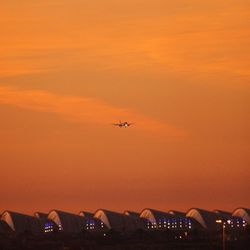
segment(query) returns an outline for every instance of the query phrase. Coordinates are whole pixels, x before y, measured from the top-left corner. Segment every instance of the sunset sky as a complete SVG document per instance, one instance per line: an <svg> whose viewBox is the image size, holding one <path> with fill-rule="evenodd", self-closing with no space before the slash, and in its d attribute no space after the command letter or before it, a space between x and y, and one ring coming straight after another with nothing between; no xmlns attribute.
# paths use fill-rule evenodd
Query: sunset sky
<svg viewBox="0 0 250 250"><path fill-rule="evenodd" d="M72 0L9 0L0 3L0 152L0 212L7 209L27 213L60 209L76 213L82 210L94 211L99 208L123 211L127 209L139 211L146 207L164 210L172 209L186 211L192 207L232 210L240 206L250 207L249 191L250 187L250 10L250 1L246 0ZM110 125L120 120L134 122L134 126L121 129Z"/></svg>

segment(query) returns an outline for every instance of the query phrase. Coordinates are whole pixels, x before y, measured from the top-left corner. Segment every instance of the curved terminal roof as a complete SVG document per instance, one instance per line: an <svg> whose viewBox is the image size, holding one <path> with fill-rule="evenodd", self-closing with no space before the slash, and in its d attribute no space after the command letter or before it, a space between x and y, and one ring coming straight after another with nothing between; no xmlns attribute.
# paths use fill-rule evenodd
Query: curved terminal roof
<svg viewBox="0 0 250 250"><path fill-rule="evenodd" d="M58 231L59 229L55 222L49 219L48 218L48 214L39 212L35 212L37 213L34 213L34 216L39 219L39 221L43 229L46 233L46 229L47 231L49 227L50 231L53 227L53 231Z"/></svg>
<svg viewBox="0 0 250 250"><path fill-rule="evenodd" d="M158 221L163 219L174 218L175 216L169 213L153 209L146 208L148 209L145 209L141 212L140 217L145 219L151 222L152 223L157 223Z"/></svg>
<svg viewBox="0 0 250 250"><path fill-rule="evenodd" d="M95 217L94 218L94 214L89 212L84 211L80 211L79 214L84 219L85 227L86 230L89 230L94 231L92 230L99 231L106 231L107 229L103 222L99 219Z"/></svg>
<svg viewBox="0 0 250 250"><path fill-rule="evenodd" d="M139 218L140 216L140 214L136 212L127 210L123 212L125 213L124 214L133 218Z"/></svg>
<svg viewBox="0 0 250 250"><path fill-rule="evenodd" d="M38 219L32 216L27 215L18 213L16 212L9 211L5 211L1 216L1 220L5 221L13 231L18 232L23 232L27 231L35 233L43 232L42 231L41 225Z"/></svg>
<svg viewBox="0 0 250 250"><path fill-rule="evenodd" d="M247 224L250 225L250 209L246 208L236 208L238 209L234 210L233 214L231 215L239 217L246 221Z"/></svg>
<svg viewBox="0 0 250 250"><path fill-rule="evenodd" d="M81 232L84 228L84 220L82 217L82 216L77 215L62 211L56 210L52 210L48 215L48 219L53 221L58 227L60 231L68 232L72 233L76 233Z"/></svg>
<svg viewBox="0 0 250 250"><path fill-rule="evenodd" d="M192 208L187 212L186 216L192 218L198 222L204 229L209 230L219 230L221 226L217 223L216 222L220 217L217 213L209 211L202 209L196 208Z"/></svg>
<svg viewBox="0 0 250 250"><path fill-rule="evenodd" d="M236 217L237 216L233 216L230 212L221 210L214 210L214 212L218 214L219 218L223 220L230 220Z"/></svg>
<svg viewBox="0 0 250 250"><path fill-rule="evenodd" d="M123 212L125 213L124 214L127 216L131 217L135 222L138 228L136 229L146 229L147 225L147 220L145 219L140 217L140 213L139 213L132 211L127 210Z"/></svg>
<svg viewBox="0 0 250 250"><path fill-rule="evenodd" d="M93 218L94 216L94 214L90 212L84 211L80 211L79 214L79 216L81 216L85 218Z"/></svg>
<svg viewBox="0 0 250 250"><path fill-rule="evenodd" d="M36 218L41 219L47 219L48 215L49 214L39 212L35 212L34 215Z"/></svg>
<svg viewBox="0 0 250 250"><path fill-rule="evenodd" d="M95 218L99 219L105 224L108 229L112 229L118 231L133 231L143 227L143 224L142 226L143 221L139 220L121 213L105 210L99 209L101 210L97 210L94 216Z"/></svg>
<svg viewBox="0 0 250 250"><path fill-rule="evenodd" d="M185 217L187 215L183 212L182 212L174 210L169 210L168 213L175 216L181 217Z"/></svg>

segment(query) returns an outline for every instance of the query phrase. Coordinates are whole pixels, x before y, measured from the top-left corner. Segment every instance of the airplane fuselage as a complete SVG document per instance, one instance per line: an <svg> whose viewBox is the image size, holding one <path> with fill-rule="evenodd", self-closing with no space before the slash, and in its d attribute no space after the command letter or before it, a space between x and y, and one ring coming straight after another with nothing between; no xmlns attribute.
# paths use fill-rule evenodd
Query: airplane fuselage
<svg viewBox="0 0 250 250"><path fill-rule="evenodd" d="M130 126L131 124L132 123L124 122L119 122L121 123L113 124L115 126L119 126L120 128L125 127L126 128Z"/></svg>

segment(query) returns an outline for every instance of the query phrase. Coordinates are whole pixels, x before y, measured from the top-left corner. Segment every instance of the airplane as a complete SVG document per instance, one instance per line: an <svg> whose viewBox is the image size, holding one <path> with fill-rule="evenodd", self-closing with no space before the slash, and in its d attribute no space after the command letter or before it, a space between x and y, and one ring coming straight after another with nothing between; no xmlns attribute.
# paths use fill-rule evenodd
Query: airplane
<svg viewBox="0 0 250 250"><path fill-rule="evenodd" d="M113 124L111 125L118 126L121 128L124 127L126 128L134 124L134 123L123 122L119 121L121 122Z"/></svg>

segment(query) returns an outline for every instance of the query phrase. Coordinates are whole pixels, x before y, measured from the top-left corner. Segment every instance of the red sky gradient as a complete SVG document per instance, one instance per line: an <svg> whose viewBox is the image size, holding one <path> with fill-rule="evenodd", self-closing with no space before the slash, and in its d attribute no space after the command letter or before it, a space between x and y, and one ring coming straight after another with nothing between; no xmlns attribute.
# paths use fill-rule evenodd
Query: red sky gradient
<svg viewBox="0 0 250 250"><path fill-rule="evenodd" d="M223 209L231 211L238 206L250 207L248 191L250 187L250 70L250 2L243 0L182 0L178 1L158 0L128 0L124 1L112 0L33 0L21 1L13 0L0 2L0 25L1 29L0 46L0 165L1 169L0 194L0 211L7 209L28 213L51 210L55 208L75 212L105 208L120 211L127 209L139 211L146 207L167 210L173 209L185 211L193 206L208 209ZM134 122L134 126L127 129L120 129L110 125L120 120Z"/></svg>

